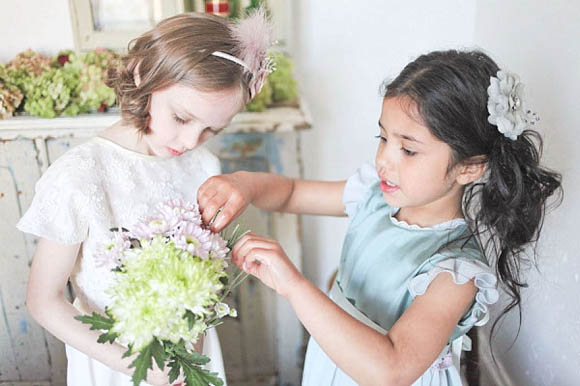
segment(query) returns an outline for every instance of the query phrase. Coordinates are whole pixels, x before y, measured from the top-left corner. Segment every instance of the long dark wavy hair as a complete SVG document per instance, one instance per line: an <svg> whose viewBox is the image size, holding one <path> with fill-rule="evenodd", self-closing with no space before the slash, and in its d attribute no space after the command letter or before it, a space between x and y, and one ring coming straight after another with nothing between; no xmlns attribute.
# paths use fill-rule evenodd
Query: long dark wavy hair
<svg viewBox="0 0 580 386"><path fill-rule="evenodd" d="M450 146L452 150L452 160L449 169L457 164L486 162L486 177L467 186L463 196L464 215L471 232L465 239L476 238L488 260L494 264L500 283L511 299L491 328L490 343L498 322L511 310L517 306L520 318L516 339L521 325L521 300L520 289L527 286L523 273L523 268L531 265L537 266L536 242L542 227L548 198L556 192L554 204L558 205L562 198L561 175L540 166L542 139L538 132L527 129L513 141L499 132L498 128L488 122L487 89L490 84L490 77L497 75L499 67L487 54L476 50L466 51L449 50L432 52L421 56L407 65L393 81L384 83L381 92L384 98L407 97L414 103L424 124L428 127L433 135Z"/></svg>

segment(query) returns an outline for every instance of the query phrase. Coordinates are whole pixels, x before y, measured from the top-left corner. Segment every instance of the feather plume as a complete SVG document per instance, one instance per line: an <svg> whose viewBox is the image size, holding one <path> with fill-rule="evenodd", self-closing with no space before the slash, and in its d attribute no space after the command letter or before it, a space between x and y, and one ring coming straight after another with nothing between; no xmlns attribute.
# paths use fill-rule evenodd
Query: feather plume
<svg viewBox="0 0 580 386"><path fill-rule="evenodd" d="M263 8L259 8L250 14L245 18L238 21L232 28L232 34L234 39L239 43L240 51L239 58L248 66L249 70L252 74L257 74L263 65L267 55L267 51L272 42L272 35L273 27Z"/></svg>

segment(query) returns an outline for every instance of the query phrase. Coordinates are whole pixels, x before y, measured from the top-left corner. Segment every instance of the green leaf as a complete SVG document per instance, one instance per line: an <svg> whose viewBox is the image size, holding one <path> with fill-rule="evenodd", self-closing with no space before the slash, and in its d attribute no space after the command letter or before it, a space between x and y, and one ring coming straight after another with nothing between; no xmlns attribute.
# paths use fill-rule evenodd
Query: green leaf
<svg viewBox="0 0 580 386"><path fill-rule="evenodd" d="M186 310L185 315L186 320L187 318L188 324L188 328L191 330L193 327L196 321L196 317L194 313L193 315L193 312L189 310Z"/></svg>
<svg viewBox="0 0 580 386"><path fill-rule="evenodd" d="M193 353L186 353L186 355L182 355L181 357L185 360L194 364L199 365L204 365L210 362L210 359L206 356L200 354L194 351Z"/></svg>
<svg viewBox="0 0 580 386"><path fill-rule="evenodd" d="M114 324L114 319L99 314L93 311L92 315L83 315L75 316L74 318L86 324L91 324L91 330L111 330Z"/></svg>
<svg viewBox="0 0 580 386"><path fill-rule="evenodd" d="M122 357L123 358L125 358L131 356L133 353L133 346L134 345L130 344L128 346L127 352L126 350Z"/></svg>
<svg viewBox="0 0 580 386"><path fill-rule="evenodd" d="M165 359L166 359L165 351L161 343L156 339L155 338L151 344L150 343L151 349L151 353L157 364L160 369L163 370L164 368Z"/></svg>
<svg viewBox="0 0 580 386"><path fill-rule="evenodd" d="M187 359L183 358L177 358L177 360L183 370L187 386L205 386L210 385L219 386L223 386L223 381L219 377L217 373L213 373L194 364L190 363ZM201 357L197 352L196 354ZM206 363L210 361L208 359Z"/></svg>
<svg viewBox="0 0 580 386"><path fill-rule="evenodd" d="M135 370L133 374L132 379L134 386L138 386L140 382L146 379L147 373L147 369L152 369L152 347L154 343L153 342L141 349L138 356L129 366L130 368L135 366Z"/></svg>
<svg viewBox="0 0 580 386"><path fill-rule="evenodd" d="M108 342L110 343L114 343L115 339L119 336L119 334L115 332L107 331L99 336L97 340L98 343L104 343Z"/></svg>
<svg viewBox="0 0 580 386"><path fill-rule="evenodd" d="M207 357L196 352L189 353L185 347L185 343L182 339L178 344L174 346L175 359L183 360L198 365L206 365L211 360Z"/></svg>
<svg viewBox="0 0 580 386"><path fill-rule="evenodd" d="M172 383L176 380L180 373L180 369L181 367L178 362L177 360L171 360L168 365L171 369L169 372L169 382Z"/></svg>

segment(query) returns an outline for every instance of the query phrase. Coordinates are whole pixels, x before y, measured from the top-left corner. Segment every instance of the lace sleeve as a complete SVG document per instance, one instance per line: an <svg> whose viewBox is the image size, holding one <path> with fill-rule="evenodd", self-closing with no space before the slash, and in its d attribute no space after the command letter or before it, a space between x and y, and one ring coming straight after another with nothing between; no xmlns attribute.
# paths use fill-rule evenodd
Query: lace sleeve
<svg viewBox="0 0 580 386"><path fill-rule="evenodd" d="M88 203L80 182L74 183L71 173L74 167L70 162L60 162L56 161L41 177L36 184L34 197L31 204L24 215L16 225L19 230L64 244L74 244L84 241L88 232L88 216L87 212Z"/></svg>
<svg viewBox="0 0 580 386"><path fill-rule="evenodd" d="M358 210L359 203L372 184L378 181L377 173L375 168L371 163L366 163L358 168L355 174L348 178L344 190L343 197L343 201L345 208L345 212L351 220L355 216Z"/></svg>

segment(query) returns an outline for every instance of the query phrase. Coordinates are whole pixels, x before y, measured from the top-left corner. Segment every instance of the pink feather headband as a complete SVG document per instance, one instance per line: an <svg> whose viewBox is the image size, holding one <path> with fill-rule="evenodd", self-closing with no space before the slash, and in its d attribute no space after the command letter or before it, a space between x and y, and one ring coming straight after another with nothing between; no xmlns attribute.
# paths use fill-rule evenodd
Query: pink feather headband
<svg viewBox="0 0 580 386"><path fill-rule="evenodd" d="M267 50L271 46L272 26L263 9L258 9L247 17L234 24L231 28L233 38L238 42L240 49L240 53L239 58L229 54L219 51L215 51L211 55L223 58L231 61L241 66L252 75L248 85L250 93L250 99L253 99L261 90L266 80L268 74L274 70L272 61L267 54Z"/></svg>

